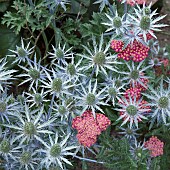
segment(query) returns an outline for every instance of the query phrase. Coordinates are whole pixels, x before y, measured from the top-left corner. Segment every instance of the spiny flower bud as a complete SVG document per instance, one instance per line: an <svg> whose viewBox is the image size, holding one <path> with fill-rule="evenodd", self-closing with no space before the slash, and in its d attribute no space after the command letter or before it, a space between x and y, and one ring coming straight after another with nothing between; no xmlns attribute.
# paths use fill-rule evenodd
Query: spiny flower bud
<svg viewBox="0 0 170 170"><path fill-rule="evenodd" d="M1 103L0 101L0 113L4 113L6 110L7 104L6 103L2 101Z"/></svg>
<svg viewBox="0 0 170 170"><path fill-rule="evenodd" d="M67 73L68 73L72 76L76 74L76 70L75 65L74 65L70 63L69 65L68 63L67 69Z"/></svg>
<svg viewBox="0 0 170 170"><path fill-rule="evenodd" d="M94 63L96 63L98 65L103 65L105 63L105 59L106 57L104 53L103 52L100 52L96 53L93 59Z"/></svg>
<svg viewBox="0 0 170 170"><path fill-rule="evenodd" d="M116 16L116 17L113 18L113 24L115 28L120 28L122 25L121 17Z"/></svg>
<svg viewBox="0 0 170 170"><path fill-rule="evenodd" d="M27 57L27 53L22 47L18 47L17 50L18 55L19 57L23 57L23 59L26 55Z"/></svg>
<svg viewBox="0 0 170 170"><path fill-rule="evenodd" d="M43 100L42 96L40 95L42 94L37 93L35 94L34 95L34 101L38 104L40 104Z"/></svg>
<svg viewBox="0 0 170 170"><path fill-rule="evenodd" d="M60 92L62 87L62 80L60 78L56 78L54 79L53 80L52 85L52 89L57 92Z"/></svg>
<svg viewBox="0 0 170 170"><path fill-rule="evenodd" d="M150 28L150 26L151 20L149 16L142 16L140 23L140 28L143 30L149 30Z"/></svg>
<svg viewBox="0 0 170 170"><path fill-rule="evenodd" d="M40 72L35 69L30 69L32 70L29 70L28 74L30 75L32 79L36 80L40 78Z"/></svg>
<svg viewBox="0 0 170 170"><path fill-rule="evenodd" d="M160 98L158 102L159 106L159 107L164 108L168 108L168 107L170 103L169 98L165 96L164 96Z"/></svg>
<svg viewBox="0 0 170 170"><path fill-rule="evenodd" d="M136 115L137 111L138 111L136 107L134 105L130 105L126 108L126 112L130 115L132 116Z"/></svg>
<svg viewBox="0 0 170 170"><path fill-rule="evenodd" d="M7 140L3 140L0 145L0 152L5 153L9 153L10 149L10 142Z"/></svg>
<svg viewBox="0 0 170 170"><path fill-rule="evenodd" d="M32 135L36 134L36 129L35 125L31 122L26 122L24 126L24 133L27 135Z"/></svg>
<svg viewBox="0 0 170 170"><path fill-rule="evenodd" d="M30 160L31 162L32 157L30 152L23 152L20 158L21 163L24 164L29 164Z"/></svg>
<svg viewBox="0 0 170 170"><path fill-rule="evenodd" d="M61 152L61 146L59 144L55 144L51 147L50 151L50 155L53 157L57 157L60 156Z"/></svg>
<svg viewBox="0 0 170 170"><path fill-rule="evenodd" d="M56 58L62 59L63 57L64 59L64 54L62 50L61 49L57 49L56 52Z"/></svg>

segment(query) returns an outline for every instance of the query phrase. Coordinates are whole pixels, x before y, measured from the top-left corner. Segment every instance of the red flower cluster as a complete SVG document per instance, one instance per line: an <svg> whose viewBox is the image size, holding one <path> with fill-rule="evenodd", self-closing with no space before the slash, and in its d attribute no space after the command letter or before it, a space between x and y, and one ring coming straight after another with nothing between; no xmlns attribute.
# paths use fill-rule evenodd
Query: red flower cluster
<svg viewBox="0 0 170 170"><path fill-rule="evenodd" d="M163 149L164 143L159 140L156 136L152 136L149 140L145 142L144 147L148 149L148 151L149 149L151 153L149 154L153 157L156 157L162 155L163 155Z"/></svg>
<svg viewBox="0 0 170 170"><path fill-rule="evenodd" d="M145 0L126 0L127 4L132 5L130 6L134 6L136 4L143 4L147 1ZM121 1L123 0L118 0Z"/></svg>
<svg viewBox="0 0 170 170"><path fill-rule="evenodd" d="M141 98L141 89L137 87L133 88L133 87L130 88L125 91L125 92L124 96L127 100L131 97L133 101L135 96L137 101L138 100Z"/></svg>
<svg viewBox="0 0 170 170"><path fill-rule="evenodd" d="M83 113L82 116L77 116L77 117L73 119L72 123L72 127L78 131L77 137L80 143L81 144L87 147L89 147L95 143L97 139L97 136L101 134L102 131L106 130L106 129L110 124L111 123L110 121L105 115L97 113L96 116L96 120L94 117L92 113L92 111L88 110Z"/></svg>
<svg viewBox="0 0 170 170"><path fill-rule="evenodd" d="M144 45L136 40L132 43L134 44L128 44L126 48L124 49L123 50L124 43L120 40L112 40L111 44L111 48L117 52L119 53L118 56L118 58L121 58L127 61L132 60L135 62L139 62L145 59L148 55L149 49L150 49L149 47Z"/></svg>

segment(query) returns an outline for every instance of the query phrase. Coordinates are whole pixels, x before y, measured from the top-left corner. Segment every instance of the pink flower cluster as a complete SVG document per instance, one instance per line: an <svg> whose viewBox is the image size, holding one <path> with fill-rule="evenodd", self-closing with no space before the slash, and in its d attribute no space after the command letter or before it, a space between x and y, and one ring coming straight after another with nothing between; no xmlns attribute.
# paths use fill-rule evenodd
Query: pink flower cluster
<svg viewBox="0 0 170 170"><path fill-rule="evenodd" d="M148 149L150 151L150 155L153 157L157 157L158 156L163 155L163 151L164 143L159 140L156 136L152 136L149 140L145 142L144 147Z"/></svg>
<svg viewBox="0 0 170 170"><path fill-rule="evenodd" d="M127 4L132 5L130 6L134 6L136 4L143 4L147 1L145 0L126 0ZM118 0L121 1L123 0Z"/></svg>
<svg viewBox="0 0 170 170"><path fill-rule="evenodd" d="M138 100L141 98L141 89L137 87L132 88L134 87L132 87L128 89L125 91L124 97L128 100L129 100L131 96L132 100L134 100L135 97L137 101Z"/></svg>
<svg viewBox="0 0 170 170"><path fill-rule="evenodd" d="M104 115L102 114L96 113L96 120L94 117L92 113L92 111L88 110L81 115L83 116L77 116L77 117L73 119L72 123L72 127L78 131L77 137L81 145L82 144L84 146L89 147L95 143L97 139L97 136L101 134L102 131L106 130L106 129L111 123L109 119Z"/></svg>
<svg viewBox="0 0 170 170"><path fill-rule="evenodd" d="M118 52L118 58L121 58L127 61L132 60L135 62L139 62L145 59L148 55L149 49L150 49L149 47L144 45L136 40L134 40L133 44L128 44L126 48L124 49L123 50L124 43L120 40L112 40L111 44L111 48L117 52Z"/></svg>

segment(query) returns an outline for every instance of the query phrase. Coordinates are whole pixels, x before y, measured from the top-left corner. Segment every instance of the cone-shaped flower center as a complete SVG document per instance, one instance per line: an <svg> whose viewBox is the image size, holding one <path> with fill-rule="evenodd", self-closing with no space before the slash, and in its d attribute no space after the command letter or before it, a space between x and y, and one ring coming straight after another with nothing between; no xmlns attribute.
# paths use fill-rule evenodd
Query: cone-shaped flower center
<svg viewBox="0 0 170 170"><path fill-rule="evenodd" d="M160 98L158 102L159 106L162 108L167 108L169 104L169 100L168 97L164 96Z"/></svg>
<svg viewBox="0 0 170 170"><path fill-rule="evenodd" d="M5 102L0 102L0 113L4 113L6 110L7 105L6 104Z"/></svg>
<svg viewBox="0 0 170 170"><path fill-rule="evenodd" d="M113 23L114 27L116 28L120 28L122 26L122 22L120 17L116 16L115 18L114 16Z"/></svg>
<svg viewBox="0 0 170 170"><path fill-rule="evenodd" d="M126 109L126 111L129 115L133 116L136 115L137 111L137 108L133 105L129 105Z"/></svg>
<svg viewBox="0 0 170 170"><path fill-rule="evenodd" d="M18 47L17 52L19 57L23 57L23 58L27 56L27 52L21 47Z"/></svg>
<svg viewBox="0 0 170 170"><path fill-rule="evenodd" d="M100 52L96 53L93 59L94 63L96 63L98 65L103 65L105 62L105 54L103 52Z"/></svg>
<svg viewBox="0 0 170 170"><path fill-rule="evenodd" d="M127 127L126 132L128 135L132 135L133 134L133 130L129 128L128 129Z"/></svg>
<svg viewBox="0 0 170 170"><path fill-rule="evenodd" d="M64 58L64 54L62 50L61 49L57 49L56 52L56 58L63 59Z"/></svg>
<svg viewBox="0 0 170 170"><path fill-rule="evenodd" d="M5 140L3 140L0 145L0 151L4 153L9 153L10 149L10 145L9 141Z"/></svg>
<svg viewBox="0 0 170 170"><path fill-rule="evenodd" d="M74 65L70 63L71 64L68 64L67 68L67 72L72 76L76 74L76 70L75 65Z"/></svg>
<svg viewBox="0 0 170 170"><path fill-rule="evenodd" d="M117 93L116 92L115 88L111 87L112 88L109 88L108 92L110 96L114 96L112 97L116 96Z"/></svg>
<svg viewBox="0 0 170 170"><path fill-rule="evenodd" d="M62 80L59 78L55 78L52 83L52 89L57 92L60 92L62 88Z"/></svg>
<svg viewBox="0 0 170 170"><path fill-rule="evenodd" d="M31 122L26 122L24 126L24 133L27 135L32 135L36 134L36 129L35 125Z"/></svg>
<svg viewBox="0 0 170 170"><path fill-rule="evenodd" d="M63 106L59 106L58 111L60 114L65 114L66 112L66 108Z"/></svg>
<svg viewBox="0 0 170 170"><path fill-rule="evenodd" d="M151 21L152 20L148 17L150 16L143 16L141 19L140 24L140 28L144 30L149 30Z"/></svg>
<svg viewBox="0 0 170 170"><path fill-rule="evenodd" d="M86 101L87 105L91 105L95 104L95 102L96 98L94 94L90 93L89 93L86 98Z"/></svg>
<svg viewBox="0 0 170 170"><path fill-rule="evenodd" d="M137 70L133 70L132 72L131 70L130 77L134 80L135 80L139 78L139 71Z"/></svg>
<svg viewBox="0 0 170 170"><path fill-rule="evenodd" d="M61 146L59 144L55 144L51 147L50 151L50 155L53 157L57 157L60 156L61 152Z"/></svg>
<svg viewBox="0 0 170 170"><path fill-rule="evenodd" d="M23 164L27 164L31 161L32 157L30 152L26 152L22 153L22 154L20 158L21 163Z"/></svg>
<svg viewBox="0 0 170 170"><path fill-rule="evenodd" d="M34 95L34 101L38 104L42 102L43 100L41 94L37 93Z"/></svg>
<svg viewBox="0 0 170 170"><path fill-rule="evenodd" d="M32 79L36 80L40 78L40 72L35 69L33 69L29 70L29 73L28 73L31 77Z"/></svg>

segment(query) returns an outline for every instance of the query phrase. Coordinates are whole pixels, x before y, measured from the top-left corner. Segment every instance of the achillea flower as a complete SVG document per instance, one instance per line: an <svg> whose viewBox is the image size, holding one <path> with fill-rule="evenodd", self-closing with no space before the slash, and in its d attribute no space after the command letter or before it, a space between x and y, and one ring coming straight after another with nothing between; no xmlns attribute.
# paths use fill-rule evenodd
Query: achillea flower
<svg viewBox="0 0 170 170"><path fill-rule="evenodd" d="M125 2L130 5L133 6L136 4L143 4L147 1L145 0L118 0L121 1L123 4Z"/></svg>
<svg viewBox="0 0 170 170"><path fill-rule="evenodd" d="M95 143L97 139L97 136L101 134L102 131L106 130L106 128L110 125L110 121L105 115L97 113L96 115L96 119L95 120L92 111L88 110L81 115L83 116L77 116L77 117L73 119L72 126L72 127L78 131L77 137L80 143L81 144L87 147L89 147Z"/></svg>
<svg viewBox="0 0 170 170"><path fill-rule="evenodd" d="M149 140L145 142L144 147L148 149L149 151L150 149L150 153L151 157L156 157L162 155L163 155L163 151L164 143L159 140L156 136L152 136Z"/></svg>
<svg viewBox="0 0 170 170"><path fill-rule="evenodd" d="M128 89L125 91L125 92L124 96L127 100L131 97L133 100L135 96L136 100L139 100L141 97L141 89L139 88L133 87L135 88L132 87Z"/></svg>
<svg viewBox="0 0 170 170"><path fill-rule="evenodd" d="M145 59L148 55L149 49L150 49L149 47L144 45L140 42L139 42L136 40L133 41L133 43L128 44L126 48L124 49L123 50L124 43L120 40L113 40L111 43L111 48L117 52L119 52L118 57L119 58L121 58L127 61L131 60L135 62L139 62Z"/></svg>

